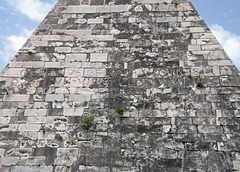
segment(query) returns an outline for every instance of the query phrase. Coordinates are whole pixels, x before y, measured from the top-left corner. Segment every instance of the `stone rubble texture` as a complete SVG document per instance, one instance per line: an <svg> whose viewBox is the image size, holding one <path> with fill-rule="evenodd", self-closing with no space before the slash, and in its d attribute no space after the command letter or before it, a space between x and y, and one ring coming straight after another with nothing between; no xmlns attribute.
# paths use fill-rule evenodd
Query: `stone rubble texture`
<svg viewBox="0 0 240 172"><path fill-rule="evenodd" d="M0 77L0 172L7 172L117 172L185 172L190 171L225 172L240 171L240 79L239 72L229 58L210 30L206 25L189 0L60 0L20 50L3 71ZM80 122L83 115L96 115L93 125L88 129L84 128ZM195 79L199 74L203 79L201 88L196 87ZM115 112L117 108L126 109L122 117Z"/></svg>

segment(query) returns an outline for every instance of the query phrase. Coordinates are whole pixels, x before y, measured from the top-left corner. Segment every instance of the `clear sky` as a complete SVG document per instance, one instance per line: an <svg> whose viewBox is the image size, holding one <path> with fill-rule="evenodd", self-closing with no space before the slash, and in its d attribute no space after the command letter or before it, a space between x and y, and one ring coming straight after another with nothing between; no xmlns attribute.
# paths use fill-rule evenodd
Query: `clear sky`
<svg viewBox="0 0 240 172"><path fill-rule="evenodd" d="M1 71L25 42L26 40L37 27L49 11L58 0L0 0L0 71ZM202 17L214 33L222 45L237 67L240 69L240 9L239 11L240 4L240 0L191 0L194 5Z"/></svg>

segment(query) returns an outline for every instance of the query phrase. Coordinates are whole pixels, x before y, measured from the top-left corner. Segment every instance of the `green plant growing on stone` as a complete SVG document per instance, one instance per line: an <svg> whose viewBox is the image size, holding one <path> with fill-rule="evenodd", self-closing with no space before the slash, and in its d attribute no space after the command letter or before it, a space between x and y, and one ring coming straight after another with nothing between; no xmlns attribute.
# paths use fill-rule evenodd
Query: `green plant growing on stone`
<svg viewBox="0 0 240 172"><path fill-rule="evenodd" d="M200 74L196 76L195 79L196 87L203 87L203 82L202 84L203 79Z"/></svg>
<svg viewBox="0 0 240 172"><path fill-rule="evenodd" d="M123 116L123 115L125 111L123 108L118 108L117 107L116 112L119 116Z"/></svg>
<svg viewBox="0 0 240 172"><path fill-rule="evenodd" d="M85 127L88 128L93 124L95 117L95 115L83 115L81 121L80 120L81 124Z"/></svg>

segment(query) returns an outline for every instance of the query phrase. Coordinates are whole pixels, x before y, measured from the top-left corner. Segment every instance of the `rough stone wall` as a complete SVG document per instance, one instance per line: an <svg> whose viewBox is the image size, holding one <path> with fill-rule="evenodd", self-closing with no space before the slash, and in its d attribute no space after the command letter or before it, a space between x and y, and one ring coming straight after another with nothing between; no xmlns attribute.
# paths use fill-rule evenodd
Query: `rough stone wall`
<svg viewBox="0 0 240 172"><path fill-rule="evenodd" d="M0 81L1 94L0 99L0 171L5 172L9 171L16 172L24 171L29 172L77 172L181 172L185 171L230 172L240 170L239 126L240 122L240 81L239 72L219 44L215 37L206 25L189 0L60 0L25 44L1 74ZM87 129L80 122L83 115L96 115L93 125ZM119 116L116 112L117 107L125 109L123 116ZM201 87L197 87L196 79L200 82Z"/></svg>

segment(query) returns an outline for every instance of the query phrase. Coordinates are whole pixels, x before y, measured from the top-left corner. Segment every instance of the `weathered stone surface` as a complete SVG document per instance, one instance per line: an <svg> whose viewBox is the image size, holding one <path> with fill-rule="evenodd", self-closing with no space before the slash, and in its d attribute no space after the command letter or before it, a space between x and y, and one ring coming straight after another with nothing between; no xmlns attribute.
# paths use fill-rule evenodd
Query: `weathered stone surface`
<svg viewBox="0 0 240 172"><path fill-rule="evenodd" d="M189 0L60 0L1 74L0 81L0 171L59 172L115 172L126 171L131 172L226 171L239 171L240 167L239 131L240 115L240 79L239 72L209 29L205 24ZM83 121L90 115L95 116L92 124L88 125L89 120Z"/></svg>

